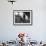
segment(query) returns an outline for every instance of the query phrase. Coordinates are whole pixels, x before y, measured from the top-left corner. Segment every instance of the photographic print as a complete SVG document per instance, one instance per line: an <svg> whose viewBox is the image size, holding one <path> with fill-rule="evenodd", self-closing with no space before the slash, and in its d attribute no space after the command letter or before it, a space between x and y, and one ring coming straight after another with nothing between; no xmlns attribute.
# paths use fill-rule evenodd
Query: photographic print
<svg viewBox="0 0 46 46"><path fill-rule="evenodd" d="M31 19L32 15L32 10L13 10L13 24L21 24L19 25L23 24L21 25L26 24L29 25L27 24L32 24L32 17Z"/></svg>

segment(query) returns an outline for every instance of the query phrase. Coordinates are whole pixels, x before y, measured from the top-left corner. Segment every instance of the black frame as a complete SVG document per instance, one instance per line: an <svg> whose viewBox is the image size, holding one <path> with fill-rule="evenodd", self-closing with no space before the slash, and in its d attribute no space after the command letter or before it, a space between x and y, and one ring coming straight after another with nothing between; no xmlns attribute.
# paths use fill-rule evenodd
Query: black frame
<svg viewBox="0 0 46 46"><path fill-rule="evenodd" d="M13 25L21 25L26 26L24 25L28 26L26 25L32 25L33 23L33 11L31 10L13 10ZM30 14L31 20L30 19L31 23L29 24L15 24L14 21L14 12L16 11L30 11L31 15Z"/></svg>

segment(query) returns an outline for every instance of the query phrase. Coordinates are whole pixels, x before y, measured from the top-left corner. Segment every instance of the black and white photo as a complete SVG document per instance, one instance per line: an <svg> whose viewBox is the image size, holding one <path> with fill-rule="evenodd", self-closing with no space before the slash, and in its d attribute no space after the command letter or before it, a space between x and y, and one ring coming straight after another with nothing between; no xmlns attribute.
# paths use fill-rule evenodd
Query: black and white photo
<svg viewBox="0 0 46 46"><path fill-rule="evenodd" d="M13 13L13 24L31 24L31 20L32 14L32 10L14 10Z"/></svg>

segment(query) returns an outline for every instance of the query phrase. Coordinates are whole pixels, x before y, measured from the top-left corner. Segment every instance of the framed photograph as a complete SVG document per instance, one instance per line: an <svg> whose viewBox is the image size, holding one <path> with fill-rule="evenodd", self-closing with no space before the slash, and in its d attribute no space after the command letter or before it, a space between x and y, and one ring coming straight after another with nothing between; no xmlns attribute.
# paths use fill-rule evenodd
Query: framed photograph
<svg viewBox="0 0 46 46"><path fill-rule="evenodd" d="M13 24L16 25L32 25L32 10L13 10Z"/></svg>

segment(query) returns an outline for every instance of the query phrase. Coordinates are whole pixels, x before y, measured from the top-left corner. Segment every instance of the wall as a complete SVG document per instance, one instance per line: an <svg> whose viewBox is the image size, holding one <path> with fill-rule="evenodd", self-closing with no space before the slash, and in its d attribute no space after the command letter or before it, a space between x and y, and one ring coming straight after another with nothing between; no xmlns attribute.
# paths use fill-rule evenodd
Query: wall
<svg viewBox="0 0 46 46"><path fill-rule="evenodd" d="M41 41L39 40L44 40L42 41L46 40L46 0L17 0L16 4L15 2L13 6L10 2L9 2L6 0L0 0L0 40L12 40L10 39L14 40L17 36L18 32L26 32L31 34L31 38L34 40ZM16 9L20 10L18 9L22 10L23 9L29 10L33 10L33 25L31 26L14 26L13 23L13 10L18 10Z"/></svg>

